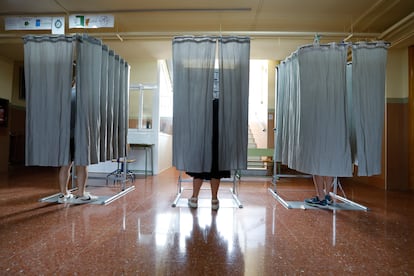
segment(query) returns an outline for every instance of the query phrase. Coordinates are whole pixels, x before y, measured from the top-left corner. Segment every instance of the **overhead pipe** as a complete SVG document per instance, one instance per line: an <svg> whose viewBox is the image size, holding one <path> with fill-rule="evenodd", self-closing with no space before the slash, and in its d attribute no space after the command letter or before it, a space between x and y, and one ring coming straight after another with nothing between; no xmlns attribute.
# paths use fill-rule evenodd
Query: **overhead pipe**
<svg viewBox="0 0 414 276"><path fill-rule="evenodd" d="M393 25L387 29L378 36L379 39L382 39L387 35L409 21L414 17L414 12L411 12L411 13Z"/></svg>

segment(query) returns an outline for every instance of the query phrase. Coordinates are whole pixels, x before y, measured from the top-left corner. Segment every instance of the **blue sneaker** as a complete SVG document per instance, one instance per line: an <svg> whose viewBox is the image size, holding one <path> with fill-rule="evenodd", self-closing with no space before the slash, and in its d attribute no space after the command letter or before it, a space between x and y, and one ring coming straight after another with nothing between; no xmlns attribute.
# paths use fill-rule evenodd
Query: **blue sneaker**
<svg viewBox="0 0 414 276"><path fill-rule="evenodd" d="M329 195L325 195L325 199L328 205L334 204L333 203L333 201L331 196Z"/></svg>
<svg viewBox="0 0 414 276"><path fill-rule="evenodd" d="M319 199L316 195L315 197L306 199L305 200L304 199L305 203L312 204L319 201Z"/></svg>
<svg viewBox="0 0 414 276"><path fill-rule="evenodd" d="M305 203L311 206L317 207L320 208L328 208L328 203L326 199L320 200L319 199L316 195L315 197L309 199L305 199Z"/></svg>

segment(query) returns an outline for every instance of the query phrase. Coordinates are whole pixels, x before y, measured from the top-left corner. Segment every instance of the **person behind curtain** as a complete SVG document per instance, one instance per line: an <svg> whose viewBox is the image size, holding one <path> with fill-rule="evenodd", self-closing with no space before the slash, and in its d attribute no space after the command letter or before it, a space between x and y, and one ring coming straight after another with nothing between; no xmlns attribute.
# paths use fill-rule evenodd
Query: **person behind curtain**
<svg viewBox="0 0 414 276"><path fill-rule="evenodd" d="M73 194L68 190L68 186L70 179L71 174L70 172L73 165L74 151L75 146L74 143L75 118L76 102L76 95L75 80L74 77L72 81L71 102L71 110L70 151L70 157L72 161L67 165L61 166L59 170L59 183L60 193L58 197L58 203L68 203L79 204L92 202L97 200L99 197L92 195L88 192L86 192L86 186L88 175L88 166L80 165L76 167L76 179L77 189L75 194Z"/></svg>
<svg viewBox="0 0 414 276"><path fill-rule="evenodd" d="M328 207L328 205L332 204L332 199L330 195L329 195L332 185L334 178L330 176L325 176L313 175L313 181L315 188L316 192L316 196L312 198L306 199L305 198L305 203L312 206L324 208Z"/></svg>
<svg viewBox="0 0 414 276"><path fill-rule="evenodd" d="M193 177L193 192L191 198L188 199L188 206L191 208L198 208L198 198L200 190L204 180L210 180L212 201L211 202L211 206L212 210L218 210L219 208L218 192L221 178L226 178L230 177L230 171L220 171L218 168L218 161L219 157L218 150L219 152L218 145L219 138L218 123L218 111L219 101L216 92L213 101L213 122L212 145L212 160L211 171L209 172L195 173L197 172L185 172L189 175Z"/></svg>

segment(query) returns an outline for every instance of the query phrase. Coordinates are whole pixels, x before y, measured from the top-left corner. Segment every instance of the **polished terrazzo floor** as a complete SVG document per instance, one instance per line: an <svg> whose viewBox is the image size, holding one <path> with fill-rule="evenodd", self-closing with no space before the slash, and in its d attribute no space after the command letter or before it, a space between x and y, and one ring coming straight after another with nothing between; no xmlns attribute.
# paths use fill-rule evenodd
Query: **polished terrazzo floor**
<svg viewBox="0 0 414 276"><path fill-rule="evenodd" d="M239 188L239 198L244 208L231 205L230 183L222 183L219 194L223 204L218 212L212 212L208 205L210 191L202 190L201 197L205 204L194 211L184 206L171 207L177 191L178 172L171 169L156 176L138 177L135 181L135 190L107 205L70 205L40 202L39 199L57 192L57 170L49 168L16 168L7 175L0 173L0 275L341 275L414 275L414 197L412 192L387 192L346 179L340 180L348 198L368 207L370 211L340 210L313 210L287 209L275 200L268 190L271 185L270 179L243 178ZM281 179L278 183L278 193L288 200L300 200L313 195L313 186L309 179ZM89 190L98 195L105 196L117 193L120 187L103 187L105 179L90 179ZM191 190L184 190L183 197L190 196ZM182 183L186 188L191 183Z"/></svg>

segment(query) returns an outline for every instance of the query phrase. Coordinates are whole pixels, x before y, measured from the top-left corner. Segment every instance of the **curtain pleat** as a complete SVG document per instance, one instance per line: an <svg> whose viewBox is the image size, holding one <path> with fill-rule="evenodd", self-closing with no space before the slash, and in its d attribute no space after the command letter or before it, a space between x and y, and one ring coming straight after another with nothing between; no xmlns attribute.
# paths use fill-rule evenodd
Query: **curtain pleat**
<svg viewBox="0 0 414 276"><path fill-rule="evenodd" d="M346 69L347 94L346 106L347 116L346 114L346 119L347 127L349 131L349 138L351 150L351 154L352 162L353 164L357 163L357 160L356 151L357 153L356 146L355 115L353 109L353 105L352 80L352 63L348 63Z"/></svg>
<svg viewBox="0 0 414 276"><path fill-rule="evenodd" d="M123 133L122 133L124 144L124 148L123 146L124 152L124 156L127 156L128 151L127 147L128 145L127 136L128 132L129 102L129 90L130 72L130 68L129 64L125 61L123 71L124 69L124 73L123 84L124 82L123 89L124 104L123 123L124 127L123 128Z"/></svg>
<svg viewBox="0 0 414 276"><path fill-rule="evenodd" d="M108 97L107 106L108 104L107 113L107 160L114 158L113 148L114 118L114 90L115 56L114 51L110 49L108 59Z"/></svg>
<svg viewBox="0 0 414 276"><path fill-rule="evenodd" d="M283 147L282 143L285 141L282 137L282 131L284 128L282 119L286 111L283 104L284 100L285 92L284 90L285 86L284 82L285 66L285 62L281 62L276 69L276 75L277 85L275 93L276 107L275 125L274 148L274 162L282 162L282 151Z"/></svg>
<svg viewBox="0 0 414 276"><path fill-rule="evenodd" d="M107 46L103 45L102 48L102 60L101 73L100 108L101 123L100 126L100 160L103 161L107 160L107 141L108 135L107 131L108 105L108 63L109 55Z"/></svg>
<svg viewBox="0 0 414 276"><path fill-rule="evenodd" d="M280 110L281 113L280 118L280 125L278 128L282 142L281 145L280 155L280 159L284 164L288 164L289 156L288 157L289 134L290 98L291 90L289 89L290 81L289 77L291 73L290 71L292 63L288 62L283 64L281 68L281 73L283 85L282 89L279 94L281 98L280 99L280 103L282 106Z"/></svg>
<svg viewBox="0 0 414 276"><path fill-rule="evenodd" d="M244 37L222 37L219 41L219 118L219 170L247 169L248 126L248 109L249 85L250 38Z"/></svg>
<svg viewBox="0 0 414 276"><path fill-rule="evenodd" d="M212 158L212 119L214 72L214 64L216 45L216 39L205 37L178 37L173 39L172 45L173 51L173 89L174 93L173 98L174 105L173 110L173 164L177 169L192 172L208 172L211 170Z"/></svg>
<svg viewBox="0 0 414 276"><path fill-rule="evenodd" d="M117 158L122 157L119 152L119 116L120 118L119 113L120 91L120 59L119 55L115 55L114 70L114 90L113 95L114 93L113 108L113 158Z"/></svg>
<svg viewBox="0 0 414 276"><path fill-rule="evenodd" d="M385 75L386 69L387 49L385 45L380 43L374 45L370 44L361 43L353 45L352 54L352 90L353 96L352 100L355 119L355 126L356 144L358 168L358 175L363 176L369 176L381 173L382 147L382 142L384 122L385 98Z"/></svg>
<svg viewBox="0 0 414 276"><path fill-rule="evenodd" d="M78 45L76 89L76 114L75 137L75 154L74 163L77 165L87 165L99 163L100 151L100 98L102 51L102 45L101 41L94 38L83 35L78 40Z"/></svg>
<svg viewBox="0 0 414 276"><path fill-rule="evenodd" d="M120 62L120 67L119 90L119 108L118 139L119 137L118 150L119 156L123 156L122 157L126 155L126 125L126 120L125 122L126 116L125 112L126 110L126 97L125 99L126 91L125 83L126 75L125 66L125 62L121 57Z"/></svg>
<svg viewBox="0 0 414 276"><path fill-rule="evenodd" d="M66 36L24 36L24 57L26 92L26 165L29 166L37 165L42 166L60 166L69 164L70 160L70 125L71 103L71 92L73 49L73 44L74 38Z"/></svg>
<svg viewBox="0 0 414 276"><path fill-rule="evenodd" d="M288 115L285 119L285 123L287 127L285 134L287 141L287 146L284 155L286 161L288 165L293 168L297 166L298 152L297 152L300 148L300 143L301 143L299 135L300 129L300 102L301 98L300 91L300 82L299 61L298 56L299 55L295 54L291 56L291 61L288 65L288 69L289 73L287 76L287 81L289 89L287 106L288 110Z"/></svg>

